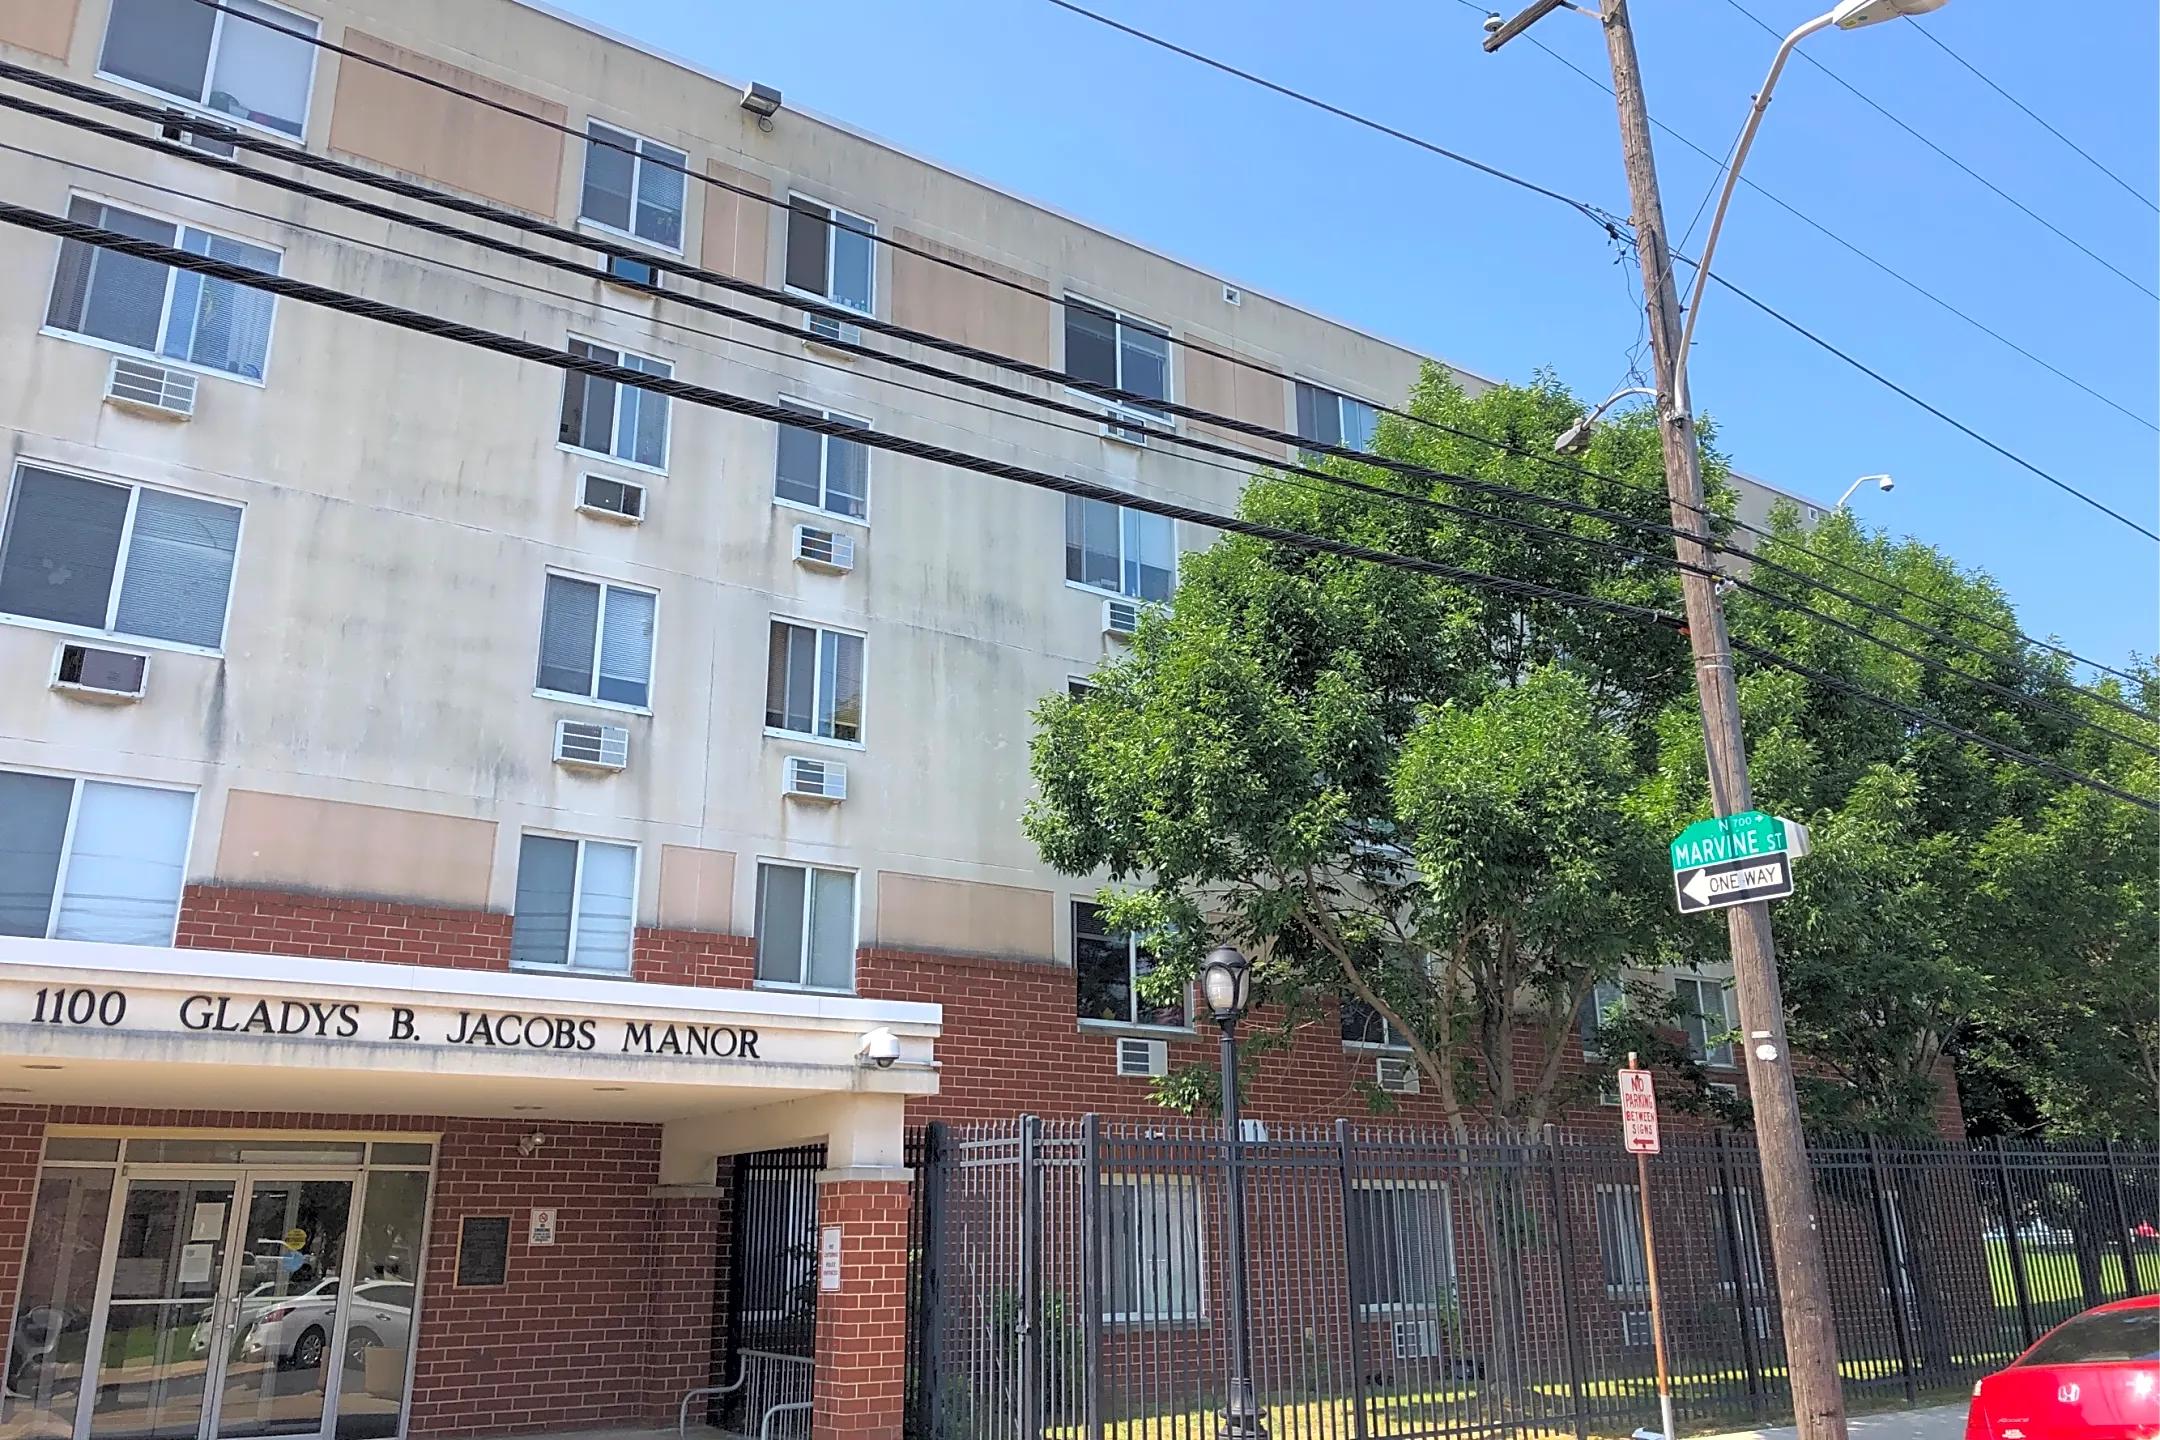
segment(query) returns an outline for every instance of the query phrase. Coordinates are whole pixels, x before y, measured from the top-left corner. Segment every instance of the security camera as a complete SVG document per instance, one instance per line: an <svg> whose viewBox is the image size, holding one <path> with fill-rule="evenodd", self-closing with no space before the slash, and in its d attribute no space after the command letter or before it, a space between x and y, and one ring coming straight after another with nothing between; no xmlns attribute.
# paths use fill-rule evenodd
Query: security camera
<svg viewBox="0 0 2160 1440"><path fill-rule="evenodd" d="M1489 14L1483 22L1483 29L1488 34L1497 33L1504 25L1503 17L1498 14Z"/></svg>
<svg viewBox="0 0 2160 1440"><path fill-rule="evenodd" d="M1890 492L1894 487L1894 481L1889 475L1883 475L1877 482L1880 490L1884 492Z"/></svg>
<svg viewBox="0 0 2160 1440"><path fill-rule="evenodd" d="M891 1030L881 1028L862 1035L857 1054L858 1061L867 1061L882 1069L888 1069L895 1065L900 1058L901 1050L899 1039Z"/></svg>

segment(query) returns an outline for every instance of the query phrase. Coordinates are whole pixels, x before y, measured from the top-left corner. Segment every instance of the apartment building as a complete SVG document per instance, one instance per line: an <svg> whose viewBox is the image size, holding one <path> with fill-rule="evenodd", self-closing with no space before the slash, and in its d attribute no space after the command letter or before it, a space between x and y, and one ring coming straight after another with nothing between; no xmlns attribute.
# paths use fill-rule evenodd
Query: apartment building
<svg viewBox="0 0 2160 1440"><path fill-rule="evenodd" d="M155 125L3 79L0 90L221 155L211 122L573 231L593 248L519 237L584 267L573 275L261 184L301 167L243 149L237 175L9 111L0 196L49 214L798 411L821 428L757 420L383 326L75 241L0 231L0 422L9 443L0 591L0 1275L15 1299L2 1423L51 1437L455 1435L671 1421L680 1395L710 1379L715 1274L726 1275L727 1156L822 1140L816 1401L819 1433L898 1433L909 1122L1146 1107L1148 1078L1204 1051L1187 1011L1138 998L1146 946L1101 924L1082 884L1047 871L1020 834L1031 707L1088 674L1212 532L1104 501L1069 498L873 448L848 431L895 434L1141 495L1229 510L1238 478L1160 443L1190 421L1003 376L1087 413L1051 416L850 355L850 311L1130 392L1356 447L1423 357L782 104L743 104L744 87L523 0L0 0L0 61L166 113ZM1252 1102L1258 1114L1322 1119L1357 1105L1357 1082L1411 1083L1385 1027L1353 1012L1269 1063ZM616 283L655 278L787 323L760 329ZM665 263L691 264L799 299L809 312L682 281ZM1712 1064L1729 1002L1714 976L1690 978ZM310 174L310 182L439 219L428 207Z"/></svg>

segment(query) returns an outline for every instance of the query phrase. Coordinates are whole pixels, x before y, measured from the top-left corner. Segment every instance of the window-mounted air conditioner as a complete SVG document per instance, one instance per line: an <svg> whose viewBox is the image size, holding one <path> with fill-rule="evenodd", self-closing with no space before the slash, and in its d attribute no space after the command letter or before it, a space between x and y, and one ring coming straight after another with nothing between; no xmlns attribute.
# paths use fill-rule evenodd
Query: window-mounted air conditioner
<svg viewBox="0 0 2160 1440"><path fill-rule="evenodd" d="M1413 1058L1397 1056L1380 1056L1375 1059L1375 1077L1378 1088L1387 1093L1414 1095L1420 1093L1420 1072Z"/></svg>
<svg viewBox="0 0 2160 1440"><path fill-rule="evenodd" d="M604 475L588 473L581 477L577 509L602 518L631 523L640 523L645 517L647 496L645 486Z"/></svg>
<svg viewBox="0 0 2160 1440"><path fill-rule="evenodd" d="M192 417L196 405L197 377L190 372L124 356L116 356L111 364L105 394L106 402L135 412L163 419L186 420Z"/></svg>
<svg viewBox="0 0 2160 1440"><path fill-rule="evenodd" d="M858 326L846 323L822 314L810 313L805 316L806 337L812 342L837 342L844 345L855 346L862 344L862 332Z"/></svg>
<svg viewBox="0 0 2160 1440"><path fill-rule="evenodd" d="M1432 1358L1439 1355L1439 1328L1436 1322L1430 1319L1398 1320L1392 1323L1392 1344L1394 1359L1415 1359Z"/></svg>
<svg viewBox="0 0 2160 1440"><path fill-rule="evenodd" d="M1158 1078L1168 1075L1168 1053L1166 1040L1132 1037L1120 1037L1117 1041L1117 1072L1120 1077L1143 1078Z"/></svg>
<svg viewBox="0 0 2160 1440"><path fill-rule="evenodd" d="M627 764L629 733L624 727L564 719L557 721L553 755L555 763L570 767L611 771L624 770Z"/></svg>
<svg viewBox="0 0 2160 1440"><path fill-rule="evenodd" d="M794 529L794 560L805 567L833 573L848 573L854 568L854 541L852 537L829 530L807 525L797 525Z"/></svg>
<svg viewBox="0 0 2160 1440"><path fill-rule="evenodd" d="M1102 421L1102 434L1106 438L1130 445L1145 447L1148 443L1148 426L1146 421L1124 413L1113 413Z"/></svg>
<svg viewBox="0 0 2160 1440"><path fill-rule="evenodd" d="M1136 602L1128 600L1107 599L1103 602L1102 629L1104 634L1117 637L1130 637L1137 633L1142 607Z"/></svg>
<svg viewBox="0 0 2160 1440"><path fill-rule="evenodd" d="M56 650L51 688L84 698L119 703L138 701L145 691L149 658L146 654L97 647L81 643L63 642Z"/></svg>
<svg viewBox="0 0 2160 1440"><path fill-rule="evenodd" d="M844 801L847 794L847 770L844 764L822 759L790 755L784 762L782 793L788 798L813 801L832 802Z"/></svg>

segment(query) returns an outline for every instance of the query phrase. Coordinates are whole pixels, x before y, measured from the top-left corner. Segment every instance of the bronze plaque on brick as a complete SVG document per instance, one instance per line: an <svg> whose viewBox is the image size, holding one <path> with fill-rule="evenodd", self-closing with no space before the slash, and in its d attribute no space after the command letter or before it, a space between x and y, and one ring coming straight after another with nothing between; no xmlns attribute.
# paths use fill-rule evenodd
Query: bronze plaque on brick
<svg viewBox="0 0 2160 1440"><path fill-rule="evenodd" d="M510 1217L465 1217L461 1223L456 1278L457 1286L499 1286L505 1283L511 1224Z"/></svg>

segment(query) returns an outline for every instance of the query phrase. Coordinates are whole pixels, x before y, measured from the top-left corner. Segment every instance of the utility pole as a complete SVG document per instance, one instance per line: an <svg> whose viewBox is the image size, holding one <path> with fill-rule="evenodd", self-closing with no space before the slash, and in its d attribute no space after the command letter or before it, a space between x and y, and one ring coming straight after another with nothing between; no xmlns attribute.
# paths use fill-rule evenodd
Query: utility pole
<svg viewBox="0 0 2160 1440"><path fill-rule="evenodd" d="M1699 448L1684 380L1680 294L1671 259L1653 154L1649 116L1626 0L1602 0L1602 20L1609 51L1655 370L1656 399L1690 644L1693 651L1713 805L1718 817L1752 810L1753 802L1725 617L1711 578L1715 563L1704 504ZM1757 901L1726 909L1773 1259L1780 1293L1788 1370L1801 1440L1848 1440L1824 1247L1815 1212L1815 1190L1794 1085L1768 908ZM1559 5L1533 4L1523 25L1492 27L1488 51Z"/></svg>

